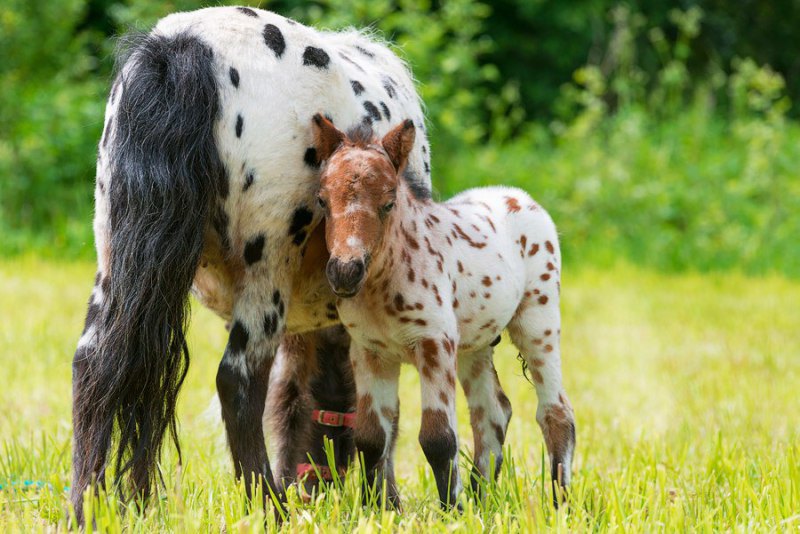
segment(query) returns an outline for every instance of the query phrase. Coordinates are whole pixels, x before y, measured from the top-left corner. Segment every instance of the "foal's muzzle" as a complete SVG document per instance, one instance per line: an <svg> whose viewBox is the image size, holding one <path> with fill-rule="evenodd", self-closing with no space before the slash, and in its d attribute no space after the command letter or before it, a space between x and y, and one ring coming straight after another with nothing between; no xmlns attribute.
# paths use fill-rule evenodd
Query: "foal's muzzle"
<svg viewBox="0 0 800 534"><path fill-rule="evenodd" d="M355 296L361 288L364 282L366 271L366 265L364 260L360 259L355 259L344 262L332 256L327 263L326 274L331 287L334 293L338 296L343 298L347 298Z"/></svg>

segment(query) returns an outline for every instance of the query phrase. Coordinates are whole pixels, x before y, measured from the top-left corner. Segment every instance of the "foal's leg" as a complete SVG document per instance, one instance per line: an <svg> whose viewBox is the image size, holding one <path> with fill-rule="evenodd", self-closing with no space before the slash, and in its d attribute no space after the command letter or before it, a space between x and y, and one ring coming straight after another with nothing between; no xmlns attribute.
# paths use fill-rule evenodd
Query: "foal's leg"
<svg viewBox="0 0 800 534"><path fill-rule="evenodd" d="M311 394L316 408L342 413L353 412L356 406L355 385L349 355L350 338L343 326L337 326L318 331L316 348L318 365L317 371L310 381ZM309 453L313 462L317 465L326 465L333 470L337 470L348 467L355 457L354 429L346 426L333 427L314 422L312 426L312 439ZM329 464L324 445L325 438L331 440L334 454L334 465ZM316 483L312 478L306 482L306 490L310 492Z"/></svg>
<svg viewBox="0 0 800 534"><path fill-rule="evenodd" d="M554 485L558 483L562 488L566 488L570 482L571 462L575 445L575 425L573 412L562 383L560 352L560 325L559 296L555 284L540 287L538 297L534 294L523 301L508 329L512 340L524 358L538 397L537 421L542 430L551 463L551 475ZM554 488L554 505L558 505L558 493Z"/></svg>
<svg viewBox="0 0 800 534"><path fill-rule="evenodd" d="M308 455L318 467L328 465L324 444L325 437L332 439L335 458L335 464L328 467L335 469L348 466L354 455L353 433L351 428L325 426L313 422L311 416L312 409L317 408L339 412L351 412L355 405L355 389L349 357L349 337L341 325L300 335L284 335L271 374L264 420L268 422L276 455L273 464L277 485L285 488L295 480L297 464L308 462ZM306 489L309 493L317 483L316 479L310 478L306 483Z"/></svg>
<svg viewBox="0 0 800 534"><path fill-rule="evenodd" d="M453 506L462 488L458 467L458 451L457 424L455 404L456 358L455 344L450 337L439 339L424 338L416 348L416 363L420 374L422 418L419 441L425 455L433 470L442 507L446 509Z"/></svg>
<svg viewBox="0 0 800 534"><path fill-rule="evenodd" d="M277 352L275 363L271 371L269 392L266 403L267 408L264 414L264 420L268 422L276 456L273 462L276 485L283 490L295 480L297 464L305 461L307 451L311 445L311 413L314 402L310 390L309 381L317 366L316 337L313 333L303 335L285 335Z"/></svg>
<svg viewBox="0 0 800 534"><path fill-rule="evenodd" d="M492 360L492 347L458 355L458 376L465 394L469 408L474 440L474 456L471 483L473 489L477 494L480 478L496 478L503 461L503 447L507 429L512 413L510 402L501 388ZM491 456L495 457L494 472L490 472Z"/></svg>
<svg viewBox="0 0 800 534"><path fill-rule="evenodd" d="M355 443L362 462L362 470L365 478L364 499L366 504L371 494L375 494L380 503L384 480L387 488L386 505L396 508L400 508L400 501L395 480L392 456L396 440L399 411L398 384L401 363L384 360L376 353L360 347L355 343L351 343L350 355L356 384L357 400L357 422L355 432Z"/></svg>
<svg viewBox="0 0 800 534"><path fill-rule="evenodd" d="M282 497L282 493L275 488L265 445L262 422L270 371L284 325L284 295L289 294L264 284L269 279L248 273L244 281L242 291L234 305L232 325L227 346L218 370L216 381L230 448L237 478L243 478L248 497L252 498L254 486L261 485L266 500L270 488Z"/></svg>

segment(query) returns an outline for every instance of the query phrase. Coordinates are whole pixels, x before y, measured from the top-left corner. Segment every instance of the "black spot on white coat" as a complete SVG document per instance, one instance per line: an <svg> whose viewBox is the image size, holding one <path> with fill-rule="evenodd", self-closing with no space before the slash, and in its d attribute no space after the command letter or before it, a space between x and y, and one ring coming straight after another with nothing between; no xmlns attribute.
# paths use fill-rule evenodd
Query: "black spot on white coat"
<svg viewBox="0 0 800 534"><path fill-rule="evenodd" d="M238 70L233 67L230 67L229 72L230 80L234 87L238 88L239 86L240 78Z"/></svg>
<svg viewBox="0 0 800 534"><path fill-rule="evenodd" d="M374 58L375 54L371 52L362 46L356 45L355 48L358 52L365 56L370 58Z"/></svg>
<svg viewBox="0 0 800 534"><path fill-rule="evenodd" d="M258 14L253 10L247 7L237 7L236 9L240 12L248 16L257 18Z"/></svg>
<svg viewBox="0 0 800 534"><path fill-rule="evenodd" d="M393 80L387 77L383 78L383 86L389 98L394 99L396 96L396 89L395 91Z"/></svg>
<svg viewBox="0 0 800 534"><path fill-rule="evenodd" d="M355 80L351 80L351 84L354 94L357 96L361 95L364 91L365 90L363 85L359 82Z"/></svg>
<svg viewBox="0 0 800 534"><path fill-rule="evenodd" d="M364 101L363 105L368 114L368 117L373 121L381 121L381 116L380 112L376 106L370 101Z"/></svg>
<svg viewBox="0 0 800 534"><path fill-rule="evenodd" d="M259 235L249 240L246 244L244 250L244 258L247 265L251 265L261 260L263 256L263 252L265 241L265 236L262 234Z"/></svg>
<svg viewBox="0 0 800 534"><path fill-rule="evenodd" d="M237 115L237 118L235 128L236 137L240 139L242 134L243 128L243 118L241 115Z"/></svg>
<svg viewBox="0 0 800 534"><path fill-rule="evenodd" d="M308 66L313 66L322 69L327 69L330 59L329 55L323 50L316 47L309 46L304 50L303 57L303 65Z"/></svg>
<svg viewBox="0 0 800 534"><path fill-rule="evenodd" d="M308 147L304 154L304 162L309 166L313 168L319 168L320 164L318 157L317 152L315 147Z"/></svg>
<svg viewBox="0 0 800 534"><path fill-rule="evenodd" d="M313 213L305 206L300 206L294 212L293 217L289 228L288 235L293 237L293 243L296 245L300 245L305 241L306 235L305 228L313 221Z"/></svg>
<svg viewBox="0 0 800 534"><path fill-rule="evenodd" d="M233 325L230 332L228 344L229 349L234 353L243 353L246 349L249 338L249 334L247 330L238 319Z"/></svg>
<svg viewBox="0 0 800 534"><path fill-rule="evenodd" d="M264 331L266 336L270 337L274 336L277 330L278 326L278 316L273 312L265 314L264 319Z"/></svg>
<svg viewBox="0 0 800 534"><path fill-rule="evenodd" d="M385 103L381 101L380 104L381 109L387 121L391 121L391 115L390 111L388 107Z"/></svg>
<svg viewBox="0 0 800 534"><path fill-rule="evenodd" d="M265 43L275 54L277 58L280 58L285 50L286 44L282 32L273 24L266 24L262 32Z"/></svg>
<svg viewBox="0 0 800 534"><path fill-rule="evenodd" d="M250 170L245 177L245 181L243 186L242 191L247 191L252 185L254 181L254 172Z"/></svg>

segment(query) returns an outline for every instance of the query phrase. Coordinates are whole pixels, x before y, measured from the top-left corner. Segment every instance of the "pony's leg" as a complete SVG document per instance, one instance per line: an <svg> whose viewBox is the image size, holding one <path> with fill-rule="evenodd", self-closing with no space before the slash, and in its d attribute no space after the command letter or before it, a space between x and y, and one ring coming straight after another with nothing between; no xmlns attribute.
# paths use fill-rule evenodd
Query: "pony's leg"
<svg viewBox="0 0 800 534"><path fill-rule="evenodd" d="M396 439L399 414L398 383L401 363L383 360L378 354L351 343L350 354L356 386L357 398L357 423L355 431L355 444L361 459L365 485L363 494L366 505L372 495L377 495L377 502L381 502L382 488L385 481L387 493L386 505L399 509L400 501L395 480L392 456Z"/></svg>
<svg viewBox="0 0 800 534"><path fill-rule="evenodd" d="M469 409L474 442L474 453L471 485L477 496L481 478L496 478L503 461L503 447L509 422L512 414L511 405L500 385L492 360L493 351L491 346L465 354L459 353L458 376L466 397ZM490 472L492 455L494 458L494 471Z"/></svg>
<svg viewBox="0 0 800 534"><path fill-rule="evenodd" d="M263 419L268 422L276 456L273 463L276 485L284 491L296 478L296 465L305 461L306 452L311 445L311 413L314 402L311 395L309 381L317 366L316 337L313 333L303 335L285 335L282 340L270 376L270 385Z"/></svg>
<svg viewBox="0 0 800 534"><path fill-rule="evenodd" d="M282 498L283 492L275 488L265 445L262 420L268 388L270 370L281 338L285 320L283 298L289 293L270 286L264 270L259 277L250 272L245 278L242 291L234 305L233 320L225 353L219 365L216 382L236 476L243 479L248 497L252 499L254 486L261 485L264 499L268 498L270 489Z"/></svg>
<svg viewBox="0 0 800 534"><path fill-rule="evenodd" d="M415 359L420 376L422 418L419 436L419 443L433 471L442 507L447 509L453 506L462 489L458 466L458 452L457 423L455 405L456 359L455 344L449 336L441 339L424 338L415 348L416 352Z"/></svg>
<svg viewBox="0 0 800 534"><path fill-rule="evenodd" d="M560 349L560 316L558 291L548 291L542 287L541 294L547 293L545 298L528 298L523 301L508 328L512 340L521 353L527 365L532 381L537 393L538 403L536 418L542 431L547 448L551 465L551 475L554 486L553 504L558 506L558 493L556 484L565 489L570 481L572 459L575 446L575 424L573 412L562 383Z"/></svg>

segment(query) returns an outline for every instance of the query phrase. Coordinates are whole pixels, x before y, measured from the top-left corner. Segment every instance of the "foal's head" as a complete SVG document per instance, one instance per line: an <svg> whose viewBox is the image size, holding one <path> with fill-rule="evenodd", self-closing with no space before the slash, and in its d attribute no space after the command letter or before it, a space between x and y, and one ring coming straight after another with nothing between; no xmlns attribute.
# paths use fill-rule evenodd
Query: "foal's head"
<svg viewBox="0 0 800 534"><path fill-rule="evenodd" d="M415 129L412 120L406 120L380 139L375 138L369 129L362 127L346 134L340 131L322 115L318 114L313 117L313 127L318 158L324 162L318 199L326 217L326 240L330 255L326 273L334 293L341 297L353 297L363 285L371 256L381 244L385 225L394 206L399 180L415 138Z"/></svg>

